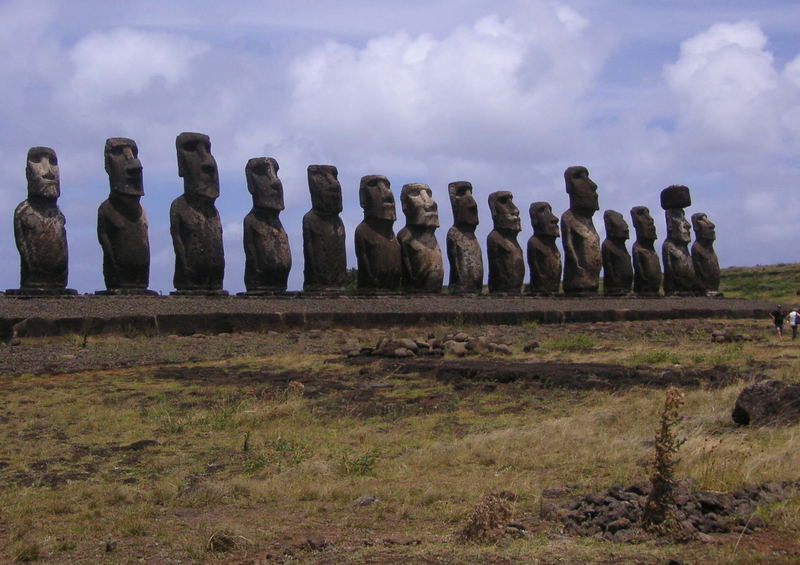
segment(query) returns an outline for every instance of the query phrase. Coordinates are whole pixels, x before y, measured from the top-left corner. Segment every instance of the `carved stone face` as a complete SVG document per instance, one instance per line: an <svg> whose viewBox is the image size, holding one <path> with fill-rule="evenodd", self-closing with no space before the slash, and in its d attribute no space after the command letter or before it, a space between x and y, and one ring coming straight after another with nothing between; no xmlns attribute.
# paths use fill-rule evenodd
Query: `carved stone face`
<svg viewBox="0 0 800 565"><path fill-rule="evenodd" d="M529 212L535 235L546 237L560 237L559 221L557 217L553 214L551 206L548 202L535 202L530 205Z"/></svg>
<svg viewBox="0 0 800 565"><path fill-rule="evenodd" d="M705 213L696 213L692 215L692 225L695 232L696 239L701 240L710 240L712 241L716 239L715 228L715 224L712 223Z"/></svg>
<svg viewBox="0 0 800 565"><path fill-rule="evenodd" d="M258 157L248 160L245 170L248 189L253 198L254 207L280 211L284 209L284 203L282 183L277 175L279 167L275 159L264 157Z"/></svg>
<svg viewBox="0 0 800 565"><path fill-rule="evenodd" d="M654 221L650 214L649 209L644 206L636 206L631 209L631 216L637 239L643 241L655 241L657 238L656 230Z"/></svg>
<svg viewBox="0 0 800 565"><path fill-rule="evenodd" d="M588 170L582 166L574 166L566 169L564 174L565 178L566 190L569 195L570 201L570 209L584 211L595 211L599 209L599 205L597 191L597 186L589 177Z"/></svg>
<svg viewBox="0 0 800 565"><path fill-rule="evenodd" d="M34 147L29 150L27 157L26 176L28 183L28 196L41 198L55 200L60 196L60 180L59 169L56 155L53 149L46 147Z"/></svg>
<svg viewBox="0 0 800 565"><path fill-rule="evenodd" d="M521 231L521 222L518 209L513 202L513 194L508 191L497 191L489 195L489 204L495 229L517 232Z"/></svg>
<svg viewBox="0 0 800 565"><path fill-rule="evenodd" d="M365 217L370 217L387 220L396 220L396 210L394 197L390 189L390 182L385 176L379 175L369 175L362 177L359 192L360 204L364 211Z"/></svg>
<svg viewBox="0 0 800 565"><path fill-rule="evenodd" d="M604 220L606 233L606 237L613 240L617 239L622 240L628 240L630 236L629 233L629 227L627 223L619 212L612 210L607 210L604 214Z"/></svg>
<svg viewBox="0 0 800 565"><path fill-rule="evenodd" d="M439 227L438 206L432 197L432 192L430 188L427 184L417 183L411 183L403 186L401 193L401 199L402 209L408 225L413 225L429 227Z"/></svg>
<svg viewBox="0 0 800 565"><path fill-rule="evenodd" d="M312 208L318 213L324 215L335 215L341 212L343 208L341 186L338 180L338 171L336 167L331 165L309 165L307 169L308 182L312 203Z"/></svg>
<svg viewBox="0 0 800 565"><path fill-rule="evenodd" d="M677 242L688 244L691 240L691 227L685 216L684 211L678 208L666 210L665 214L667 226L667 239Z"/></svg>
<svg viewBox="0 0 800 565"><path fill-rule="evenodd" d="M200 133L183 132L176 137L176 144L179 176L184 179L184 189L186 193L211 199L216 199L219 195L219 181L216 161L211 153L210 140L208 136Z"/></svg>
<svg viewBox="0 0 800 565"><path fill-rule="evenodd" d="M109 177L110 187L112 192L123 195L140 197L144 194L141 162L138 158L138 147L133 139L123 138L110 138L106 140L104 153L105 157L105 169Z"/></svg>
<svg viewBox="0 0 800 565"><path fill-rule="evenodd" d="M471 183L464 181L459 181L448 184L448 190L455 224L474 227L479 224L477 204L473 196L473 191Z"/></svg>

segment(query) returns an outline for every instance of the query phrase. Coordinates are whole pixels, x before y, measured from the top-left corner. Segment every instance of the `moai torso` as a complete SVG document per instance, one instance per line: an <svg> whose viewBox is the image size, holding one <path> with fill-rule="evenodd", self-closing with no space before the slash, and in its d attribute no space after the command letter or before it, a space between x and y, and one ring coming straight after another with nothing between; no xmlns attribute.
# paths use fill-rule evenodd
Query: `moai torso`
<svg viewBox="0 0 800 565"><path fill-rule="evenodd" d="M521 228L518 208L514 205L512 193L505 191L498 191L489 195L489 206L492 213L494 228L487 237L487 253L489 265L488 287L489 293L520 294L524 280L525 268L523 254L516 237Z"/></svg>
<svg viewBox="0 0 800 565"><path fill-rule="evenodd" d="M688 246L691 239L689 223L686 219L684 209L691 205L690 191L687 186L673 185L661 191L661 205L664 210L667 227L667 237L662 246L662 257L664 272L664 294L696 294L700 291Z"/></svg>
<svg viewBox="0 0 800 565"><path fill-rule="evenodd" d="M28 198L17 206L14 213L14 232L16 245L20 255L20 289L36 289L59 290L66 288L68 276L68 250L65 226L65 218L57 204L57 200L60 195L60 178L56 154L50 147L33 147L28 151L26 167Z"/></svg>
<svg viewBox="0 0 800 565"><path fill-rule="evenodd" d="M627 224L618 212L611 210L607 210L604 215L606 231L606 238L601 247L601 252L603 267L603 278L604 294L610 296L621 296L626 295L630 292L634 276L631 257L624 242L629 238L629 229Z"/></svg>
<svg viewBox="0 0 800 565"><path fill-rule="evenodd" d="M435 236L435 230L439 227L438 210L428 185L418 183L404 185L401 194L402 208L407 222L405 227L399 232L397 237L401 249L402 269L401 274L403 291L411 293L440 293L442 287L444 272L441 251Z"/></svg>
<svg viewBox="0 0 800 565"><path fill-rule="evenodd" d="M718 258L713 246L716 237L715 226L704 213L697 213L692 215L692 224L696 237L691 249L691 254L695 272L699 285L704 292L714 295L718 295L720 280L720 270Z"/></svg>
<svg viewBox="0 0 800 565"><path fill-rule="evenodd" d="M292 262L288 237L278 215L284 208L283 190L282 183L277 175L279 168L276 160L272 158L259 157L250 159L245 168L248 190L252 197L253 207L244 220L243 243L246 257L244 282L248 292L282 292L286 290Z"/></svg>
<svg viewBox="0 0 800 565"><path fill-rule="evenodd" d="M395 201L390 189L390 184L386 177L379 175L362 176L359 193L360 202L364 212L364 218L355 231L355 247L358 265L358 290L370 292L394 292L400 289L402 264L400 245L393 231L392 226L396 219Z"/></svg>
<svg viewBox="0 0 800 565"><path fill-rule="evenodd" d="M344 225L338 214L342 211L342 195L336 167L329 165L310 165L307 170L309 190L311 194L312 209L303 216L304 272L304 291L343 291L347 281L347 264Z"/></svg>
<svg viewBox="0 0 800 565"><path fill-rule="evenodd" d="M636 239L632 248L632 258L634 274L633 288L635 293L640 296L658 296L660 291L662 279L661 263L654 246L657 236L654 222L647 207L643 206L636 206L631 209L630 214L636 233Z"/></svg>
<svg viewBox="0 0 800 565"><path fill-rule="evenodd" d="M147 219L139 200L143 194L142 169L138 156L138 147L133 140L125 138L110 138L106 141L105 152L105 169L109 176L110 186L110 197L102 203L98 209L97 234L103 253L103 273L107 289L146 289L149 283L150 252L149 248Z"/></svg>
<svg viewBox="0 0 800 565"><path fill-rule="evenodd" d="M534 295L555 295L559 293L560 289L562 270L561 254L556 245L556 240L560 235L558 224L558 218L553 214L550 204L546 202L533 202L530 207L530 215L535 234L528 240L527 249L528 263L531 275L530 286L530 293Z"/></svg>
<svg viewBox="0 0 800 565"><path fill-rule="evenodd" d="M589 178L587 169L581 165L567 168L564 174L567 192L570 198L570 208L561 216L561 231L564 250L564 275L563 286L565 294L579 295L596 293L599 286L599 278L602 262L599 238L591 218L598 208L597 185Z"/></svg>
<svg viewBox="0 0 800 565"><path fill-rule="evenodd" d="M472 184L466 181L459 181L448 184L448 190L455 224L448 230L446 241L447 253L450 269L448 290L452 294L481 293L483 288L483 263L480 245L475 235L475 230L479 222L478 217L477 206L472 193Z"/></svg>

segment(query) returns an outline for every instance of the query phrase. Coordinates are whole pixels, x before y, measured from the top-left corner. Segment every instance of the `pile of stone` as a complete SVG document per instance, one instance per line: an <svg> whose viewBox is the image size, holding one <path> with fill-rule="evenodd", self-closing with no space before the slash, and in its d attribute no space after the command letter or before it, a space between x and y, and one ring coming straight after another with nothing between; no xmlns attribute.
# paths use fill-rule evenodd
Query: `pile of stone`
<svg viewBox="0 0 800 565"><path fill-rule="evenodd" d="M388 336L384 336L380 338L374 347L366 347L348 352L348 356L352 357L363 356L376 356L394 358L402 358L420 356L441 356L446 355L456 357L496 353L507 355L511 355L513 351L510 345L499 340L493 340L484 335L472 336L464 332L450 332L439 338L435 338L432 333L427 339L395 338Z"/></svg>
<svg viewBox="0 0 800 565"><path fill-rule="evenodd" d="M754 337L750 334L744 333L735 333L730 330L720 329L712 331L711 338L712 343L727 343L736 342L753 341Z"/></svg>
<svg viewBox="0 0 800 565"><path fill-rule="evenodd" d="M682 481L676 485L674 514L679 534L688 537L702 537L712 533L727 533L732 532L749 534L763 524L753 513L759 505L786 499L792 496L800 485L800 481L771 482L726 493L697 489L691 481ZM542 505L542 518L560 522L565 533L582 536L591 536L615 542L633 542L643 537L642 514L650 488L648 483L638 483L625 488L614 486L601 493L576 497L561 503L548 500L548 491L543 492Z"/></svg>
<svg viewBox="0 0 800 565"><path fill-rule="evenodd" d="M737 398L732 414L733 421L738 424L756 426L782 424L793 424L800 421L800 384L771 379L747 385L741 392Z"/></svg>

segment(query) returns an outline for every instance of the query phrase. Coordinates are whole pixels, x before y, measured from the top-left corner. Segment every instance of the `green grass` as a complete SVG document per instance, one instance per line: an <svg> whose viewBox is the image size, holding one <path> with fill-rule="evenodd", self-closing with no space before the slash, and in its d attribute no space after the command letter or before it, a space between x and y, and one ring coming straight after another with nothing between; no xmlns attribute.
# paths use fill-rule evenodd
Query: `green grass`
<svg viewBox="0 0 800 565"><path fill-rule="evenodd" d="M797 292L800 288L800 263L748 267L732 267L721 270L721 280L720 289L726 297L764 300L782 304L786 306L800 304L800 297L797 296Z"/></svg>

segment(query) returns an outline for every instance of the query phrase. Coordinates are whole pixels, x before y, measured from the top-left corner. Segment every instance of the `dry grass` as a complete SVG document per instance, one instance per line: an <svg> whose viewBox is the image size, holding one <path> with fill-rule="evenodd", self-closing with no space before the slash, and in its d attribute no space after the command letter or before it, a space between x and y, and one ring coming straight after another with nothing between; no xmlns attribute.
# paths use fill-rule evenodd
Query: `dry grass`
<svg viewBox="0 0 800 565"><path fill-rule="evenodd" d="M609 392L527 388L525 382L456 388L425 375L401 374L390 365L349 366L330 353L303 354L302 343L278 355L134 368L101 370L54 376L0 377L0 548L0 560L60 563L173 559L196 562L273 557L291 563L426 562L494 563L575 561L660 563L675 555L693 561L781 562L775 548L739 545L732 555L734 540L721 546L687 545L676 549L648 543L631 546L557 536L553 525L539 524L528 537L486 545L452 545L454 533L466 524L487 492L514 492L514 517L536 526L542 489L570 485L574 492L589 492L646 478L663 391L644 387ZM722 491L755 482L796 478L800 462L800 426L742 430L732 424L729 413L739 389L756 373L795 379L800 365L793 344L772 339L761 321L723 322L729 327L758 334L762 341L712 346L706 337L714 323L627 324L560 327L530 326L502 330L518 345L533 336L544 344L531 354L516 353L515 360L532 359L698 368L722 364L742 371L743 381L721 389L689 389L677 433L686 439L675 471L677 478L692 477L703 487ZM765 520L793 536L800 531L800 501L796 498L762 510ZM376 497L376 504L354 507L353 502L365 493ZM500 511L490 528L493 532L508 518ZM324 538L329 544L321 550L306 540ZM499 331L491 328L463 328L469 333Z"/></svg>

